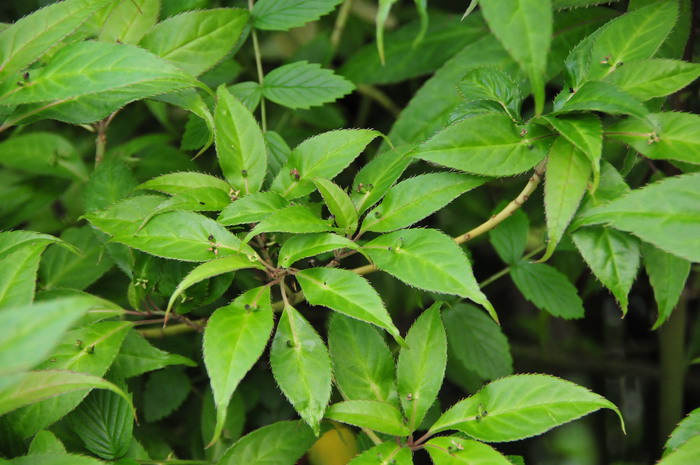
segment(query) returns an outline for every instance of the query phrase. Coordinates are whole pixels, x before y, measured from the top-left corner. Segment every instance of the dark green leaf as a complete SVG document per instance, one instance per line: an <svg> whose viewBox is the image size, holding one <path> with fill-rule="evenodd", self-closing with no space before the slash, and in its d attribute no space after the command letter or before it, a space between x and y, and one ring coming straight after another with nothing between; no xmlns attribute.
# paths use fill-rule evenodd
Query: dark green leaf
<svg viewBox="0 0 700 465"><path fill-rule="evenodd" d="M162 368L171 365L176 365L197 366L192 360L177 354L168 353L153 346L135 331L129 331L126 336L112 366L112 370L122 378L130 378L144 373Z"/></svg>
<svg viewBox="0 0 700 465"><path fill-rule="evenodd" d="M658 309L658 317L652 329L656 329L668 319L678 302L689 275L691 265L689 261L675 256L642 241L641 247L645 270L651 283Z"/></svg>
<svg viewBox="0 0 700 465"><path fill-rule="evenodd" d="M253 11L253 23L256 29L285 31L292 28L300 26L310 21L314 21L327 14L333 11L342 0L261 0L256 2Z"/></svg>
<svg viewBox="0 0 700 465"><path fill-rule="evenodd" d="M152 422L157 421L169 415L178 408L186 400L191 388L190 378L180 370L167 368L155 372L150 376L144 390L144 419L148 422Z"/></svg>
<svg viewBox="0 0 700 465"><path fill-rule="evenodd" d="M554 316L566 319L581 318L585 315L582 301L575 288L564 274L553 267L545 264L530 263L522 261L511 267L511 277L523 296L539 308L548 312Z"/></svg>
<svg viewBox="0 0 700 465"><path fill-rule="evenodd" d="M517 210L508 218L503 221L495 228L489 232L491 243L500 257L506 264L511 265L517 263L522 257L526 248L529 232L530 225L527 215L521 210Z"/></svg>
<svg viewBox="0 0 700 465"><path fill-rule="evenodd" d="M118 201L128 196L131 191L136 187L137 183L130 170L119 157L113 156L109 156L98 165L91 175L85 187L85 212L91 212L104 209L109 207Z"/></svg>
<svg viewBox="0 0 700 465"><path fill-rule="evenodd" d="M34 174L54 176L67 179L77 179L85 181L88 177L86 168L75 148L71 142L58 134L43 132L32 132L34 133L21 134L7 139L0 144L0 165Z"/></svg>

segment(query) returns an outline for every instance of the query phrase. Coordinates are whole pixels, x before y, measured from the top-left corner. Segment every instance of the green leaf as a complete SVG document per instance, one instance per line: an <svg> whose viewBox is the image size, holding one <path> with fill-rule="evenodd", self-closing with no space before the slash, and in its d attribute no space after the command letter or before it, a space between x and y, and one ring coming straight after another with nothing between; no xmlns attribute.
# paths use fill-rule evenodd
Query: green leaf
<svg viewBox="0 0 700 465"><path fill-rule="evenodd" d="M240 464L253 465L265 465L273 463L277 465L294 465L314 443L317 439L311 429L301 421L284 421L271 424L258 429L245 436L227 450L219 461L217 465L236 465Z"/></svg>
<svg viewBox="0 0 700 465"><path fill-rule="evenodd" d="M648 115L648 110L637 98L621 90L614 85L607 82L591 81L584 84L575 93L568 89L562 90L554 100L554 114L584 111L594 111L612 114L632 115L642 119Z"/></svg>
<svg viewBox="0 0 700 465"><path fill-rule="evenodd" d="M71 142L58 134L45 132L32 132L11 137L0 143L0 163L4 166L33 174L46 175L72 180L76 179L84 181L88 178L87 170L80 156Z"/></svg>
<svg viewBox="0 0 700 465"><path fill-rule="evenodd" d="M339 314L334 314L330 320L328 335L328 343L333 366L335 381L344 398L351 400L374 400L398 406L398 396L394 378L395 366L394 358L384 340L373 326Z"/></svg>
<svg viewBox="0 0 700 465"><path fill-rule="evenodd" d="M418 429L426 413L436 399L444 378L447 356L447 343L445 331L440 315L440 303L436 303L421 314L412 326L406 337L407 347L402 347L399 353L397 368L397 381L399 398L408 422L408 427L411 432Z"/></svg>
<svg viewBox="0 0 700 465"><path fill-rule="evenodd" d="M330 181L321 178L313 180L316 187L321 194L337 226L346 232L346 234L351 234L357 229L358 221L358 212L355 206L346 192L336 184Z"/></svg>
<svg viewBox="0 0 700 465"><path fill-rule="evenodd" d="M209 320L205 330L203 344L204 361L210 378L217 412L217 424L211 443L213 444L219 437L224 424L228 404L233 393L243 377L247 373L262 354L273 328L273 321L269 287L253 288L242 294L230 304L215 311Z"/></svg>
<svg viewBox="0 0 700 465"><path fill-rule="evenodd" d="M263 269L262 265L246 256L242 255L233 255L216 259L200 264L189 273L179 284L169 299L166 312L170 311L179 296L184 294L184 292L195 284L207 279L226 273L242 269L251 268Z"/></svg>
<svg viewBox="0 0 700 465"><path fill-rule="evenodd" d="M462 96L466 101L483 100L493 101L498 103L506 114L514 121L520 121L520 110L523 99L517 84L507 73L495 68L476 68L467 73L459 84L459 90Z"/></svg>
<svg viewBox="0 0 700 465"><path fill-rule="evenodd" d="M3 309L0 316L0 390L19 380L18 375L34 367L48 356L61 339L66 331L87 311L89 304L88 299L74 298L64 298L22 306Z"/></svg>
<svg viewBox="0 0 700 465"><path fill-rule="evenodd" d="M696 462L700 457L700 436L696 435L682 444L673 452L669 454L657 463L659 465L683 465Z"/></svg>
<svg viewBox="0 0 700 465"><path fill-rule="evenodd" d="M412 156L447 167L470 173L489 176L507 176L521 173L533 167L546 156L546 152L551 141L545 128L536 125L516 126L508 115L502 114L486 114L455 122L418 147Z"/></svg>
<svg viewBox="0 0 700 465"><path fill-rule="evenodd" d="M185 194L192 189L201 188L208 188L220 190L228 195L231 191L231 187L227 182L209 174L194 172L179 172L166 174L153 178L137 186L138 189L158 191L169 195Z"/></svg>
<svg viewBox="0 0 700 465"><path fill-rule="evenodd" d="M334 404L328 407L326 411L325 418L380 432L386 434L400 436L406 436L410 435L410 431L405 424L401 413L397 408L387 403L378 401L362 400L351 400Z"/></svg>
<svg viewBox="0 0 700 465"><path fill-rule="evenodd" d="M301 26L307 22L314 21L327 14L333 11L342 0L261 0L255 3L253 10L253 23L255 28L265 30L285 31L297 27Z"/></svg>
<svg viewBox="0 0 700 465"><path fill-rule="evenodd" d="M196 366L196 363L189 359L180 355L166 352L159 349L153 346L145 339L134 330L128 332L114 361L112 369L119 377L126 378L130 378L144 373L162 368L171 365L177 365Z"/></svg>
<svg viewBox="0 0 700 465"><path fill-rule="evenodd" d="M104 462L90 457L79 455L47 453L48 454L42 454L19 457L12 460L12 462L6 462L12 465L104 465Z"/></svg>
<svg viewBox="0 0 700 465"><path fill-rule="evenodd" d="M166 417L181 406L186 399L191 389L191 385L189 377L181 370L167 369L157 371L150 376L144 390L144 419L148 422L154 422Z"/></svg>
<svg viewBox="0 0 700 465"><path fill-rule="evenodd" d="M621 141L649 158L656 159L669 159L682 161L695 164L700 164L700 136L697 130L700 124L700 117L694 114L675 112L664 112L647 115L646 120L628 118L617 123L608 128L606 135Z"/></svg>
<svg viewBox="0 0 700 465"><path fill-rule="evenodd" d="M86 288L112 268L113 262L105 252L104 248L98 239L92 227L88 225L78 228L66 228L61 235L61 239L75 246L81 251L82 255L78 255L63 248L51 247L44 255L39 274L44 288L48 289L65 287L82 290Z"/></svg>
<svg viewBox="0 0 700 465"><path fill-rule="evenodd" d="M481 10L491 30L509 53L521 66L528 76L535 95L536 109L537 114L541 114L544 104L544 75L546 70L547 58L552 39L553 27L553 20L551 0L487 0L480 2Z"/></svg>
<svg viewBox="0 0 700 465"><path fill-rule="evenodd" d="M385 84L394 83L433 72L465 46L482 36L484 28L482 17L476 16L460 22L457 17L431 11L430 22L425 36L418 44L413 41L422 27L419 21L414 21L386 34L385 59L383 66L377 53L376 44L369 44L350 56L340 69L341 74L357 84Z"/></svg>
<svg viewBox="0 0 700 465"><path fill-rule="evenodd" d="M344 237L331 233L319 233L315 234L309 234L297 235L287 239L280 249L278 259L278 266L288 268L293 264L301 259L318 255L335 250L346 248L361 251L360 247L354 242Z"/></svg>
<svg viewBox="0 0 700 465"><path fill-rule="evenodd" d="M401 446L392 440L376 445L357 456L352 460L347 465L413 465L411 448Z"/></svg>
<svg viewBox="0 0 700 465"><path fill-rule="evenodd" d="M271 345L270 354L270 363L275 380L301 417L313 430L318 437L320 430L320 422L331 396L331 379L332 375L330 357L323 341L310 324L292 307L287 305L284 309Z"/></svg>
<svg viewBox="0 0 700 465"><path fill-rule="evenodd" d="M56 243L78 254L78 250L73 246L62 241L58 238L53 236L32 231L14 230L12 231L0 231L0 258L4 258L11 253L27 247L40 247L44 248L50 244Z"/></svg>
<svg viewBox="0 0 700 465"><path fill-rule="evenodd" d="M651 58L656 52L672 30L678 17L678 1L672 0L656 2L648 6L628 13L608 23L604 29L599 33L590 53L590 66L588 74L589 79L601 79L616 71L621 64L635 60Z"/></svg>
<svg viewBox="0 0 700 465"><path fill-rule="evenodd" d="M274 131L267 130L264 135L268 152L268 171L267 175L268 185L277 176L282 168L286 163L291 153L291 149L287 144L280 134Z"/></svg>
<svg viewBox="0 0 700 465"><path fill-rule="evenodd" d="M584 314L583 303L576 290L566 276L555 268L545 264L521 261L511 267L511 277L523 296L537 307L557 317L568 319L582 318Z"/></svg>
<svg viewBox="0 0 700 465"><path fill-rule="evenodd" d="M0 308L7 307L25 306L31 304L34 298L38 268L42 252L47 244L42 244L34 245L28 244L21 248L17 248L2 257L0 271Z"/></svg>
<svg viewBox="0 0 700 465"><path fill-rule="evenodd" d="M687 62L679 60L661 59L648 59L630 62L609 76L608 80L625 92L643 101L653 98L667 96L689 85L700 76L700 64Z"/></svg>
<svg viewBox="0 0 700 465"><path fill-rule="evenodd" d="M494 309L480 289L473 275L470 263L460 247L453 239L441 232L434 229L406 229L380 236L364 245L363 249L379 269L385 271L412 286L429 291L469 298L475 302L485 306L494 319L498 320Z"/></svg>
<svg viewBox="0 0 700 465"><path fill-rule="evenodd" d="M334 229L330 220L322 220L310 207L303 205L294 205L277 211L271 214L264 219L249 232L244 239L246 243L254 236L262 233L271 232L304 233L314 233L330 231Z"/></svg>
<svg viewBox="0 0 700 465"><path fill-rule="evenodd" d="M696 436L700 435L700 408L697 408L688 414L678 425L670 435L664 446L664 456L674 451L689 440Z"/></svg>
<svg viewBox="0 0 700 465"><path fill-rule="evenodd" d="M118 2L111 8L105 20L100 29L98 40L105 42L114 42L130 44L138 44L141 39L157 22L160 10L160 1L146 0L131 0Z"/></svg>
<svg viewBox="0 0 700 465"><path fill-rule="evenodd" d="M610 228L598 226L577 229L571 236L577 248L588 265L600 282L611 291L620 305L624 316L627 311L628 295L639 269L640 257L639 241L634 237L626 233Z"/></svg>
<svg viewBox="0 0 700 465"><path fill-rule="evenodd" d="M489 232L490 241L500 258L508 265L512 265L518 262L522 257L526 249L530 226L528 217L523 211L519 209Z"/></svg>
<svg viewBox="0 0 700 465"><path fill-rule="evenodd" d="M121 200L105 209L88 213L84 216L94 227L103 232L110 235L121 234L128 235L132 235L136 233L142 221L146 217L165 200L165 197L153 195L142 195Z"/></svg>
<svg viewBox="0 0 700 465"><path fill-rule="evenodd" d="M114 3L114 0L68 0L50 5L24 17L0 32L0 82L4 81L34 62L58 42L77 28L97 11L106 5Z"/></svg>
<svg viewBox="0 0 700 465"><path fill-rule="evenodd" d="M507 458L491 447L480 442L455 436L433 438L426 443L425 447L435 465L479 465L483 464L496 465L511 465L511 463Z"/></svg>
<svg viewBox="0 0 700 465"><path fill-rule="evenodd" d="M262 91L259 82L249 81L241 82L227 87L228 91L253 113L259 104L262 97Z"/></svg>
<svg viewBox="0 0 700 465"><path fill-rule="evenodd" d="M358 213L363 213L383 197L399 178L412 161L407 155L411 148L410 146L403 146L396 149L391 149L378 155L362 167L355 177L352 190L350 194L351 198L357 209Z"/></svg>
<svg viewBox="0 0 700 465"><path fill-rule="evenodd" d="M283 209L289 206L289 202L278 194L274 192L258 192L236 200L224 209L216 220L220 223L226 226L233 226L241 224L258 222L266 218L276 211Z"/></svg>
<svg viewBox="0 0 700 465"><path fill-rule="evenodd" d="M585 224L594 224L605 223L617 229L629 232L665 251L691 261L700 261L700 191L697 187L700 183L700 172L666 179L632 191L627 195L602 206L587 211L581 218ZM673 203L667 200L673 198Z"/></svg>
<svg viewBox="0 0 700 465"><path fill-rule="evenodd" d="M181 145L181 150L187 150L200 149L197 155L201 154L209 148L214 142L214 119L207 104L201 96L193 89L186 89L184 90L158 95L151 97L152 100L166 103L177 106L189 112L200 119L203 124L199 135L201 138L201 143L190 145L186 143L186 139L188 132L186 126Z"/></svg>
<svg viewBox="0 0 700 465"><path fill-rule="evenodd" d="M198 76L218 63L233 49L242 34L250 16L247 10L234 8L219 8L195 11L189 11L166 19L158 23L140 42L140 46L163 58L177 65L194 76Z"/></svg>
<svg viewBox="0 0 700 465"><path fill-rule="evenodd" d="M86 212L92 212L98 210L105 209L122 199L128 196L137 185L136 181L130 170L120 158L115 156L108 156L96 167L85 186L85 192L84 203Z"/></svg>
<svg viewBox="0 0 700 465"><path fill-rule="evenodd" d="M487 442L501 442L518 440L538 435L558 426L603 408L608 408L617 413L622 424L622 417L615 405L601 396L571 382L547 375L531 374L510 376L491 382L474 395L457 403L440 417L430 429L432 434L448 430L458 430L476 439Z"/></svg>
<svg viewBox="0 0 700 465"><path fill-rule="evenodd" d="M383 64L385 63L384 40L384 30L385 24L388 18L393 4L397 2L397 0L379 0L375 20L375 30L377 50L380 62Z"/></svg>
<svg viewBox="0 0 700 465"><path fill-rule="evenodd" d="M599 183L600 175L600 161L602 154L603 133L601 120L594 114L590 113L582 113L578 114L564 114L557 116L547 116L543 117L545 121L551 125L557 132L572 144L579 150L584 153L590 161L593 174L593 180L592 191L596 190Z"/></svg>
<svg viewBox="0 0 700 465"><path fill-rule="evenodd" d="M183 193L176 194L165 200L154 209L141 223L140 228L144 226L153 216L171 211L219 211L229 205L231 201L230 195L218 188L204 187L197 187Z"/></svg>
<svg viewBox="0 0 700 465"><path fill-rule="evenodd" d="M94 324L70 331L62 336L62 341L52 352L48 359L36 368L42 370L64 370L96 376L103 376L113 361L127 332L131 326L130 322L107 321ZM88 393L89 389L83 389L71 393L41 401L14 411L3 418L4 423L15 436L26 438L54 423L76 407Z"/></svg>
<svg viewBox="0 0 700 465"><path fill-rule="evenodd" d="M268 73L265 77L261 88L263 96L280 105L293 109L306 109L334 101L352 92L355 87L352 83L341 76L328 69L322 69L319 64L301 61L281 66Z"/></svg>
<svg viewBox="0 0 700 465"><path fill-rule="evenodd" d="M324 268L312 268L299 271L295 276L301 286L307 301L312 305L322 305L356 319L370 323L386 330L398 341L403 342L398 330L394 325L377 291L363 278L351 271L347 270L322 267Z"/></svg>
<svg viewBox="0 0 700 465"><path fill-rule="evenodd" d="M454 307L446 309L442 315L447 335L448 345L448 358L458 360L467 368L474 371L483 379L494 379L511 374L513 370L509 344L499 325L477 308L468 304L458 303Z"/></svg>
<svg viewBox="0 0 700 465"><path fill-rule="evenodd" d="M128 397L119 387L99 377L67 371L51 370L44 371L31 371L25 374L21 381L7 389L0 390L0 416L16 409L39 402L45 399L80 390L91 389L107 389L127 399ZM126 416L131 417L131 408L127 402Z"/></svg>
<svg viewBox="0 0 700 465"><path fill-rule="evenodd" d="M295 147L286 163L280 170L272 184L271 190L278 192L284 197L290 200L307 194L313 191L315 187L312 180L316 178L332 179L351 163L365 148L370 142L380 135L378 131L357 129L347 129L322 133L310 138Z"/></svg>
<svg viewBox="0 0 700 465"><path fill-rule="evenodd" d="M65 447L57 437L52 432L45 430L36 434L29 447L28 455L47 454L54 454L58 455L67 453Z"/></svg>
<svg viewBox="0 0 700 465"><path fill-rule="evenodd" d="M689 275L691 265L689 261L675 256L642 241L641 248L644 266L653 290L658 309L658 317L652 329L656 329L664 323L670 316L677 304Z"/></svg>
<svg viewBox="0 0 700 465"><path fill-rule="evenodd" d="M550 258L564 234L579 206L587 187L592 170L590 161L583 152L563 137L559 137L551 147L547 161L544 191L544 198L548 240L546 251L540 261L544 261Z"/></svg>
<svg viewBox="0 0 700 465"><path fill-rule="evenodd" d="M59 50L52 58L47 66L31 73L29 80L21 86L9 81L0 86L0 105L10 105L43 102L42 108L49 108L53 106L77 101L78 97L87 96L94 98L116 98L122 101L118 107L130 101L190 87L196 86L196 80L175 66L143 49L125 44L114 44L86 41L69 45Z"/></svg>
<svg viewBox="0 0 700 465"><path fill-rule="evenodd" d="M229 93L226 87L222 85L217 90L217 104L215 114L217 154L222 171L228 182L245 194L256 192L260 189L265 176L266 164L266 151L265 144L261 129L251 112L239 101Z"/></svg>
<svg viewBox="0 0 700 465"><path fill-rule="evenodd" d="M403 181L390 189L381 203L367 214L361 226L361 231L388 232L406 227L423 219L444 207L460 195L485 183L488 179L460 173L443 172L420 175Z"/></svg>
<svg viewBox="0 0 700 465"><path fill-rule="evenodd" d="M133 423L129 403L112 392L104 391L93 391L68 418L73 430L80 438L88 450L94 454L104 459L113 460L123 457L128 452L132 437Z"/></svg>

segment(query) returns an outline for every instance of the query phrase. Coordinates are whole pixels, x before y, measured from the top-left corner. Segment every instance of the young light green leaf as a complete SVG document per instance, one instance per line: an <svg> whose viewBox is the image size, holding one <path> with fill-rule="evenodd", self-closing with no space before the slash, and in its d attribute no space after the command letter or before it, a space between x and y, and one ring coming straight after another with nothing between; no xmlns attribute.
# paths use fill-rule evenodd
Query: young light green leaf
<svg viewBox="0 0 700 465"><path fill-rule="evenodd" d="M443 172L420 175L403 181L390 189L381 203L367 214L361 226L361 231L388 232L406 227L419 221L445 206L460 195L485 183L489 179L460 173Z"/></svg>
<svg viewBox="0 0 700 465"><path fill-rule="evenodd" d="M589 79L601 79L614 72L624 63L652 57L672 30L678 17L678 2L674 0L655 2L648 6L628 13L612 21L598 34L590 53L590 66L588 74Z"/></svg>
<svg viewBox="0 0 700 465"><path fill-rule="evenodd" d="M249 194L259 191L265 176L267 154L261 129L251 112L222 85L217 89L217 104L214 117L216 129L215 136L218 159L223 173L229 183L245 194Z"/></svg>
<svg viewBox="0 0 700 465"><path fill-rule="evenodd" d="M466 367L474 371L483 379L494 379L511 374L513 370L513 362L510 351L508 340L497 323L486 315L478 308L468 304L459 303L454 306L443 311L442 316L447 335L448 345L448 358L459 360Z"/></svg>
<svg viewBox="0 0 700 465"><path fill-rule="evenodd" d="M255 465L264 465L273 463L277 465L294 465L317 440L312 430L304 423L300 421L282 421L265 426L254 431L243 437L226 451L219 461L217 465L236 465L240 464Z"/></svg>
<svg viewBox="0 0 700 465"><path fill-rule="evenodd" d="M691 261L700 261L700 191L697 187L700 183L700 172L676 177L671 177L632 191L627 195L602 206L591 209L581 216L583 224L608 224L617 229L631 233L663 250ZM667 199L675 199L669 203Z"/></svg>
<svg viewBox="0 0 700 465"><path fill-rule="evenodd" d="M104 210L89 212L84 216L94 227L103 232L110 235L120 234L127 235L134 235L138 230L140 223L167 198L159 195L143 195L124 199L115 203Z"/></svg>
<svg viewBox="0 0 700 465"><path fill-rule="evenodd" d="M511 267L511 277L523 296L537 307L548 312L554 316L566 319L582 318L585 312L582 301L576 289L564 274L553 267L545 264L522 261Z"/></svg>
<svg viewBox="0 0 700 465"><path fill-rule="evenodd" d="M603 408L608 408L618 414L623 428L622 417L617 407L605 398L571 382L547 375L531 374L510 376L491 382L474 395L457 403L440 417L430 429L431 434L449 430L458 430L476 439L487 442L501 442L518 440L541 434L553 428Z"/></svg>
<svg viewBox="0 0 700 465"><path fill-rule="evenodd" d="M0 143L0 164L7 167L34 174L52 176L72 180L76 179L84 181L88 179L87 169L76 149L69 140L56 133L40 132L34 132L16 135L7 139Z"/></svg>
<svg viewBox="0 0 700 465"><path fill-rule="evenodd" d="M340 228L347 234L351 234L357 229L358 221L358 213L355 206L346 192L336 184L330 181L318 178L313 181L316 187L321 194L331 214L333 215L336 225Z"/></svg>
<svg viewBox="0 0 700 465"><path fill-rule="evenodd" d="M557 116L544 116L543 119L548 123L562 136L582 152L583 152L590 161L593 174L593 180L592 191L596 191L600 177L600 161L602 154L603 133L601 120L594 114L590 113L581 113L579 114L564 114Z"/></svg>
<svg viewBox="0 0 700 465"><path fill-rule="evenodd" d="M188 192L192 189L201 188L210 188L220 190L228 195L231 191L231 187L227 182L209 174L194 172L179 172L166 174L153 178L137 186L137 189L150 190L156 191L171 195L184 194Z"/></svg>
<svg viewBox="0 0 700 465"><path fill-rule="evenodd" d="M545 209L548 239L546 251L539 261L543 262L551 257L578 208L586 190L592 170L590 161L583 152L563 137L559 137L552 146L548 156L544 192Z"/></svg>
<svg viewBox="0 0 700 465"><path fill-rule="evenodd" d="M18 375L34 367L48 356L61 339L63 335L89 308L89 300L80 298L65 298L22 306L4 309L0 313L0 390L19 380Z"/></svg>
<svg viewBox="0 0 700 465"><path fill-rule="evenodd" d="M322 133L310 138L295 147L286 163L280 170L272 184L271 190L280 193L284 198L293 199L307 194L313 191L315 187L312 180L316 178L332 179L351 163L365 148L370 142L380 135L378 131L359 129L347 129Z"/></svg>
<svg viewBox="0 0 700 465"><path fill-rule="evenodd" d="M579 251L591 270L604 286L612 292L619 304L624 315L627 311L628 295L639 269L640 258L639 241L634 237L626 233L610 228L598 226L579 228L572 234L572 238Z"/></svg>
<svg viewBox="0 0 700 465"><path fill-rule="evenodd" d="M128 332L124 340L111 368L115 374L122 378L130 378L151 371L166 367L172 365L177 365L196 366L196 363L189 359L180 355L163 351L153 346L145 339L134 330Z"/></svg>
<svg viewBox="0 0 700 465"><path fill-rule="evenodd" d="M23 376L20 382L0 391L0 416L19 408L39 402L45 399L80 390L91 389L104 389L109 390L128 400L128 397L120 388L100 377L67 371L54 370L30 371ZM128 401L126 414L130 419L132 414Z"/></svg>
<svg viewBox="0 0 700 465"><path fill-rule="evenodd" d="M114 3L114 0L66 0L59 3L52 4L24 17L5 29L0 34L0 83L34 62L66 36L77 28L97 11L109 4Z"/></svg>
<svg viewBox="0 0 700 465"><path fill-rule="evenodd" d="M398 1L396 0L379 0L375 20L375 27L376 43L379 60L382 65L385 63L384 38L384 30L385 24L389 16L392 5Z"/></svg>
<svg viewBox="0 0 700 465"><path fill-rule="evenodd" d="M412 146L403 146L396 149L390 149L378 155L361 168L355 177L352 190L350 194L351 198L357 209L358 213L363 213L383 197L399 178L412 161L407 155Z"/></svg>
<svg viewBox="0 0 700 465"><path fill-rule="evenodd" d="M255 3L253 10L253 23L255 28L265 30L285 31L295 27L299 27L308 22L314 21L327 14L333 11L342 0L261 0Z"/></svg>
<svg viewBox="0 0 700 465"><path fill-rule="evenodd" d="M398 330L394 325L377 292L365 279L351 271L347 270L322 267L324 268L312 268L299 271L295 276L301 286L307 301L312 305L322 305L349 316L375 325L386 330L399 342L403 343Z"/></svg>
<svg viewBox="0 0 700 465"><path fill-rule="evenodd" d="M330 220L322 220L310 207L303 205L294 205L277 211L271 214L263 220L248 233L244 239L246 243L253 237L258 234L269 232L310 233L326 232L334 229Z"/></svg>
<svg viewBox="0 0 700 465"><path fill-rule="evenodd" d="M261 88L263 96L280 105L293 109L306 109L334 101L352 92L355 87L352 83L341 76L328 69L324 69L318 64L300 61L278 67L266 75Z"/></svg>
<svg viewBox="0 0 700 465"><path fill-rule="evenodd" d="M535 96L536 112L538 116L542 111L544 103L544 76L546 69L548 52L552 41L553 23L551 0L487 0L480 3L481 9L491 30L509 53L521 66L528 76Z"/></svg>
<svg viewBox="0 0 700 465"><path fill-rule="evenodd" d="M281 210L289 206L289 201L285 199L278 194L270 191L254 193L236 200L222 210L216 221L226 226L232 226L247 223L253 223L258 222L266 218L276 211Z"/></svg>
<svg viewBox="0 0 700 465"><path fill-rule="evenodd" d="M387 345L375 328L368 324L336 313L331 317L328 334L328 343L334 371L335 382L345 398L351 400L374 400L387 403L398 407L398 396L395 381L395 364L394 359Z"/></svg>
<svg viewBox="0 0 700 465"><path fill-rule="evenodd" d="M688 113L672 112L649 114L646 119L628 118L617 123L608 128L605 134L631 146L636 150L649 158L656 159L669 159L682 161L695 164L700 164L700 135L697 130L700 124L700 116Z"/></svg>
<svg viewBox="0 0 700 465"><path fill-rule="evenodd" d="M479 465L483 464L496 465L513 465L507 458L491 447L480 442L455 436L433 438L424 445L435 465Z"/></svg>
<svg viewBox="0 0 700 465"><path fill-rule="evenodd" d="M386 434L400 436L408 436L411 432L404 423L402 413L395 407L387 403L378 401L362 400L350 400L330 405L326 411L325 418L369 429Z"/></svg>
<svg viewBox="0 0 700 465"><path fill-rule="evenodd" d="M65 447L57 437L53 433L48 430L45 430L40 432L33 438L28 451L28 455L47 454L67 454Z"/></svg>
<svg viewBox="0 0 700 465"><path fill-rule="evenodd" d="M304 258L311 257L324 253L339 249L348 248L348 249L361 251L360 247L354 242L342 236L331 233L318 233L314 234L309 234L297 235L290 238L284 243L280 249L278 259L278 265L282 267L287 268L296 262Z"/></svg>
<svg viewBox="0 0 700 465"><path fill-rule="evenodd" d="M526 249L530 225L527 215L520 209L514 212L510 217L501 222L498 226L489 232L490 241L499 256L506 264L511 265L517 263L522 257Z"/></svg>
<svg viewBox="0 0 700 465"><path fill-rule="evenodd" d="M397 366L397 382L399 398L408 423L408 428L412 432L418 428L428 410L435 401L443 382L447 358L447 343L445 331L440 315L441 303L436 303L420 315L409 331L406 338L407 346L400 349Z"/></svg>
<svg viewBox="0 0 700 465"><path fill-rule="evenodd" d="M413 465L411 448L404 447L392 440L376 445L357 456L352 460L347 465Z"/></svg>
<svg viewBox="0 0 700 465"><path fill-rule="evenodd" d="M46 67L31 73L27 82L20 86L13 82L0 84L0 105L10 105L43 102L42 108L49 108L56 105L70 103L83 96L119 99L124 103L134 100L186 88L197 86L196 80L180 69L147 51L131 45L85 41L69 45L59 50Z"/></svg>
<svg viewBox="0 0 700 465"><path fill-rule="evenodd" d="M459 85L459 90L462 96L466 101L483 100L493 101L498 103L509 117L515 122L520 120L520 109L523 99L517 84L510 76L503 71L495 68L475 68L466 74Z"/></svg>
<svg viewBox="0 0 700 465"><path fill-rule="evenodd" d="M670 316L679 300L689 275L691 265L689 261L666 252L642 241L641 248L644 266L653 290L658 309L658 316L652 329L658 329Z"/></svg>
<svg viewBox="0 0 700 465"><path fill-rule="evenodd" d="M144 36L139 45L157 55L177 65L194 76L198 76L218 63L232 50L244 31L250 16L247 10L235 8L219 8L186 12L168 18L160 22Z"/></svg>
<svg viewBox="0 0 700 465"><path fill-rule="evenodd" d="M133 420L130 409L130 403L121 398L111 391L93 391L68 418L73 430L80 438L88 450L94 454L106 460L114 460L123 457L128 451L131 443L133 427Z"/></svg>
<svg viewBox="0 0 700 465"><path fill-rule="evenodd" d="M688 414L678 425L670 435L664 446L664 456L676 450L683 444L694 437L700 435L700 408L697 408Z"/></svg>
<svg viewBox="0 0 700 465"><path fill-rule="evenodd" d="M174 369L164 369L155 372L150 376L143 392L144 398L144 419L148 422L154 422L166 417L179 408L186 399L191 389L191 385L189 377L182 370Z"/></svg>
<svg viewBox="0 0 700 465"><path fill-rule="evenodd" d="M270 363L274 377L283 392L303 419L312 429L318 437L320 431L320 423L330 399L332 374L330 358L328 351L322 339L310 324L292 307L287 305L284 309L271 345L270 354Z"/></svg>
<svg viewBox="0 0 700 465"><path fill-rule="evenodd" d="M217 441L223 428L227 409L231 396L244 376L263 353L273 327L273 319L269 287L258 287L243 293L230 304L215 311L209 320L204 334L203 345L204 360L211 382L217 413L216 428L210 444Z"/></svg>
<svg viewBox="0 0 700 465"><path fill-rule="evenodd" d="M363 249L379 269L385 271L412 286L434 292L457 295L467 298L486 307L493 318L497 321L495 310L481 291L473 275L471 266L465 254L452 238L439 231L432 229L406 229L380 236L364 245Z"/></svg>
<svg viewBox="0 0 700 465"><path fill-rule="evenodd" d="M666 456L656 464L660 465L683 465L693 463L700 459L700 435L696 435L680 445L677 449Z"/></svg>
<svg viewBox="0 0 700 465"><path fill-rule="evenodd" d="M227 193L218 188L204 187L195 187L184 193L176 194L165 200L154 209L140 224L139 229L146 225L154 216L167 212L176 211L219 211L223 209L231 203L231 198Z"/></svg>
<svg viewBox="0 0 700 465"><path fill-rule="evenodd" d="M105 20L100 29L98 40L105 42L113 42L131 44L138 44L141 39L157 22L160 10L161 2L157 0L131 0L117 2L110 10Z"/></svg>
<svg viewBox="0 0 700 465"><path fill-rule="evenodd" d="M585 111L594 111L614 114L631 115L642 119L648 115L648 109L635 97L621 90L611 83L600 81L592 81L584 83L581 88L574 92L569 89L562 90L555 99L553 109L555 115L565 113Z"/></svg>
<svg viewBox="0 0 700 465"><path fill-rule="evenodd" d="M667 96L685 87L697 79L700 74L700 64L687 62L679 60L661 59L649 59L630 62L606 78L625 92L643 101L658 97Z"/></svg>
<svg viewBox="0 0 700 465"><path fill-rule="evenodd" d="M546 150L551 142L547 129L537 125L516 126L507 114L486 114L455 122L418 147L411 156L469 173L490 176L507 176L521 173L533 167L546 156Z"/></svg>
<svg viewBox="0 0 700 465"><path fill-rule="evenodd" d="M178 297L195 284L209 278L241 269L252 268L263 269L264 267L259 262L252 260L247 256L241 254L219 258L200 264L189 273L179 284L169 299L167 307L166 314L171 310Z"/></svg>
<svg viewBox="0 0 700 465"><path fill-rule="evenodd" d="M29 244L23 247L14 249L10 252L3 255L0 261L0 308L30 305L33 300L35 292L38 268L41 256L46 244L33 245Z"/></svg>

